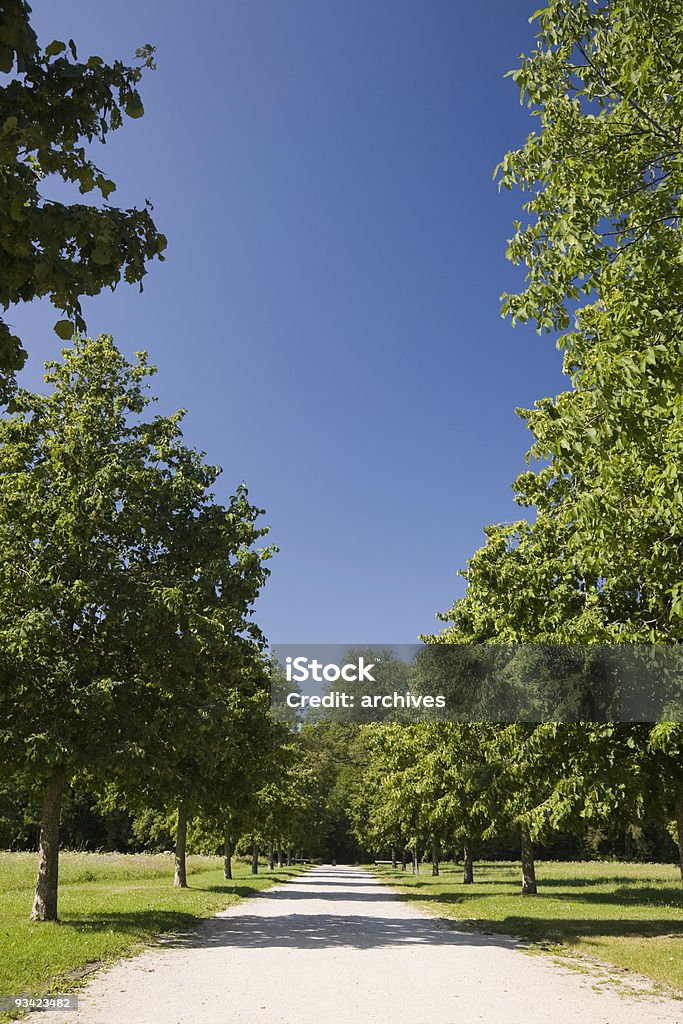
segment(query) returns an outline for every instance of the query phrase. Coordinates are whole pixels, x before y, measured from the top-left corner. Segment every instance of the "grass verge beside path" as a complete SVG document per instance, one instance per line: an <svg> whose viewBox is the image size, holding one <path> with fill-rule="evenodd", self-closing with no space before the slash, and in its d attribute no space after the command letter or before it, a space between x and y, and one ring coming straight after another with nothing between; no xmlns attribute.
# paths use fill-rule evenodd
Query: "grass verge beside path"
<svg viewBox="0 0 683 1024"><path fill-rule="evenodd" d="M262 889L296 876L303 868L295 867L267 871L261 868L258 875L252 875L248 865L235 861L233 882L223 880L222 861L217 857L188 857L188 889L173 889L173 861L170 855L65 853L60 854L59 923L29 923L28 916L31 908L37 861L35 854L0 853L0 994L43 994L49 991L73 991L69 978L89 963L111 960L164 933L182 931L196 926L201 920Z"/></svg>
<svg viewBox="0 0 683 1024"><path fill-rule="evenodd" d="M574 863L543 862L537 864L539 894L533 898L520 896L520 865L513 863L475 863L475 884L462 885L462 868L443 866L439 877L431 877L431 865L421 865L420 876L382 866L370 868L381 880L397 888L403 898L442 916L452 918L465 928L513 935L544 944L560 945L648 977L678 990L683 998L683 893L678 869L674 865L590 862Z"/></svg>

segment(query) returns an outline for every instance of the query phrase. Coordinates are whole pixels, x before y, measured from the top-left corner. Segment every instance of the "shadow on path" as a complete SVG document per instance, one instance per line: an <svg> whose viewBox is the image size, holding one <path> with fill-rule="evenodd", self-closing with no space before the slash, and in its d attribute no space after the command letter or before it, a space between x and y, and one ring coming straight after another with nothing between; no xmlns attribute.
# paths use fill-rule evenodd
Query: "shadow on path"
<svg viewBox="0 0 683 1024"><path fill-rule="evenodd" d="M436 920L399 916L395 917L352 915L295 913L269 916L235 914L211 919L195 934L171 938L164 942L165 946L189 948L229 947L248 948L287 947L297 949L312 949L338 946L357 949L394 948L416 945L445 946L493 946L518 949L520 941L508 936L454 931L449 925Z"/></svg>

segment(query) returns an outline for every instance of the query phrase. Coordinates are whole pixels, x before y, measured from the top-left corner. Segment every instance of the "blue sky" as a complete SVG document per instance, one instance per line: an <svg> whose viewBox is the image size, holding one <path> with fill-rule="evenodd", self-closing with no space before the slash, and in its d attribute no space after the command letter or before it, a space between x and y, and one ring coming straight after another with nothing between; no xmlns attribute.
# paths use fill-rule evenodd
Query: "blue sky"
<svg viewBox="0 0 683 1024"><path fill-rule="evenodd" d="M77 0L33 0L34 24L42 40L74 38L81 54L128 58L145 41L158 47L158 69L141 84L146 117L125 123L96 157L120 187L110 200L128 206L152 198L158 227L169 237L168 259L151 267L143 294L125 286L84 303L90 334L108 331L127 353L145 347L160 369L154 384L162 412L187 407L186 438L224 468L223 495L244 478L254 502L265 508L273 542L281 547L256 615L268 637L276 643L409 643L436 626L434 616L463 591L455 572L482 542L484 524L518 517L509 484L522 467L529 437L513 410L562 389L561 362L552 340L501 320L499 296L521 280L503 255L522 196L498 193L491 172L506 150L520 144L534 125L505 73L532 44L534 2L438 0L197 0L193 5L157 0L120 0L114 7ZM61 345L50 329L58 317L48 304L13 310L10 319L27 341L31 357L21 383L32 388L41 382L42 360L55 357Z"/></svg>

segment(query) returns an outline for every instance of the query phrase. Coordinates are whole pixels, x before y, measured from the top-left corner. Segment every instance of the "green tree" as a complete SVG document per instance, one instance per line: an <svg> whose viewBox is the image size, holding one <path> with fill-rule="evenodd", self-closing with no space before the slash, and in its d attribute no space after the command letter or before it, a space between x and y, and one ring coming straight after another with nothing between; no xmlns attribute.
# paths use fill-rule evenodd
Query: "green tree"
<svg viewBox="0 0 683 1024"><path fill-rule="evenodd" d="M247 606L263 580L263 555L252 545L262 532L254 523L260 511L249 504L242 487L225 508L215 502L211 490L220 470L205 464L202 454L183 445L179 415L145 419L147 377L153 372L142 355L129 364L107 335L95 340L78 338L59 363L48 363L48 396L19 391L13 414L0 422L0 673L0 754L5 772L29 776L42 795L40 855L33 918L56 918L60 805L64 788L71 780L87 775L95 789L112 783L124 789L153 771L169 757L169 742L181 729L185 688L207 632L214 630L248 635ZM220 537L213 548L214 565L206 557L208 535ZM215 604L220 607L220 621L214 621ZM202 599L206 604L204 620L199 612Z"/></svg>
<svg viewBox="0 0 683 1024"><path fill-rule="evenodd" d="M679 5L671 0L568 0L553 0L534 16L540 26L535 49L512 74L539 125L519 150L506 155L498 170L502 187L519 187L530 195L507 255L527 269L526 285L518 294L505 296L504 311L515 320L534 321L540 331L559 331L569 389L522 412L535 439L528 457L533 466L515 482L517 501L535 511L534 521L488 528L486 544L468 564L466 596L448 613L444 638L457 643L680 643L683 602L680 568L683 551L683 427L681 343L683 336L680 203L683 190L680 80L683 52ZM500 733L504 808L532 834L551 827L578 827L592 819L607 823L619 814L632 821L648 816L680 819L683 797L679 726L670 723L651 728L624 723L577 727L553 723L528 730L516 725ZM506 785L517 774L519 787Z"/></svg>
<svg viewBox="0 0 683 1024"><path fill-rule="evenodd" d="M581 576L607 580L612 596L611 620L625 640L680 641L683 614L683 588L679 568L683 551L683 414L680 397L683 390L683 271L680 257L683 235L679 212L683 190L683 148L678 135L683 109L679 86L683 55L679 5L673 0L600 0L554 1L538 13L538 45L512 75L540 124L521 149L506 155L499 168L500 184L529 191L526 224L519 223L507 255L528 270L525 290L507 297L504 308L514 319L535 321L539 329L565 331L559 340L572 386L554 400L544 399L523 413L536 440L529 455L546 464L521 476L516 485L519 503L549 512L568 540L565 551Z"/></svg>
<svg viewBox="0 0 683 1024"><path fill-rule="evenodd" d="M141 283L149 259L162 256L167 241L154 226L148 201L142 209L118 209L107 201L116 186L94 163L85 150L88 143L106 141L108 134L121 126L125 115L137 119L144 113L138 87L143 71L154 67L154 50L148 44L137 51L138 63L131 67L118 60L108 65L98 55L79 61L74 41L54 41L41 48L30 24L30 5L23 0L7 0L0 9L0 70L6 77L0 88L0 160L3 170L0 191L0 305L4 308L45 295L67 317L56 324L57 333L64 339L85 328L79 299L121 282ZM24 363L26 352L6 321L0 319L0 399L11 395L13 375ZM101 205L49 200L41 194L41 183L54 177L75 185L81 194L100 192Z"/></svg>

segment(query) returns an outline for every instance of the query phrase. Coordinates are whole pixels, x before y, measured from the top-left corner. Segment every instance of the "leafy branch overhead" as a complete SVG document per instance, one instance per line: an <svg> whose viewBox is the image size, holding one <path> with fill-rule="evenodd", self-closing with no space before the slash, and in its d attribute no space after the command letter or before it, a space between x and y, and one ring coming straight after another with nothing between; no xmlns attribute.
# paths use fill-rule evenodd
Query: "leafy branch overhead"
<svg viewBox="0 0 683 1024"><path fill-rule="evenodd" d="M142 208L120 209L107 203L117 185L92 161L86 146L94 142L105 143L108 134L121 126L125 117L138 118L145 113L138 89L144 70L154 68L154 48L148 44L138 50L132 67L119 60L109 64L96 55L80 61L74 40L51 42L42 49L30 25L30 6L23 0L10 0L0 7L0 155L2 170L0 193L0 303L5 311L12 305L46 295L63 315L54 328L63 340L85 327L80 301L82 296L98 294L105 287L115 288L120 281L141 284L149 260L163 257L167 239L155 227L148 200ZM23 365L27 353L6 319L0 319L0 376L5 399L10 392L14 373ZM81 195L98 194L98 203L52 201L41 195L41 183L51 176L76 186Z"/></svg>
<svg viewBox="0 0 683 1024"><path fill-rule="evenodd" d="M639 283L647 279L650 260L666 256L667 289L677 309L683 292L683 265L680 260L679 221L683 191L683 25L679 0L600 0L552 1L534 16L539 28L536 47L511 74L539 124L521 149L507 154L496 171L503 188L520 187L529 194L526 223L517 222L507 255L528 270L526 287L521 293L505 296L505 310L516 319L535 321L540 330L568 329L572 305L590 294L596 299L615 278L629 276Z"/></svg>

